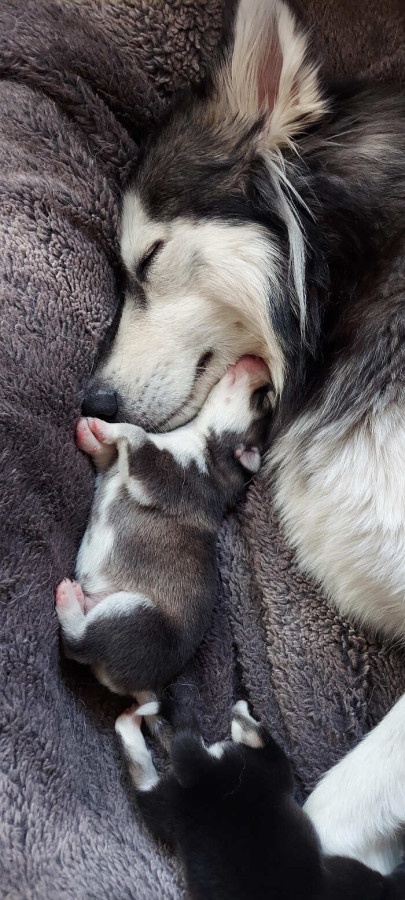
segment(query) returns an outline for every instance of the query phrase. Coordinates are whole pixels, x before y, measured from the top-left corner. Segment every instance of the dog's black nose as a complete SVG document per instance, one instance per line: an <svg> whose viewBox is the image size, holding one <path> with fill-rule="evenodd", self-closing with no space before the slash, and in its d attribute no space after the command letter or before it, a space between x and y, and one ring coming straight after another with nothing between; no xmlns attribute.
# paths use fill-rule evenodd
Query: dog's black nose
<svg viewBox="0 0 405 900"><path fill-rule="evenodd" d="M117 394L114 390L98 389L94 387L89 387L85 393L82 405L82 411L85 416L91 416L109 419L115 416L118 410L118 401Z"/></svg>

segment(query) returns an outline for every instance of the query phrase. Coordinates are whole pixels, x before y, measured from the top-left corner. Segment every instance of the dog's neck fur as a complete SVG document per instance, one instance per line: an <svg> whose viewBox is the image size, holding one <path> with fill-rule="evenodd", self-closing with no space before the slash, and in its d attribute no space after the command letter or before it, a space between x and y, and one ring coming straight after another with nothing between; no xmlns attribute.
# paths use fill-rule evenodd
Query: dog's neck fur
<svg viewBox="0 0 405 900"><path fill-rule="evenodd" d="M306 238L306 333L303 338L295 305L287 295L282 309L273 314L273 323L282 342L287 362L285 383L275 423L276 430L313 401L343 349L349 347L358 327L366 328L366 321L377 333L380 326L377 301L379 278L383 278L395 253L403 251L404 228L402 211L405 192L405 168L395 164L405 152L405 99L383 88L371 91L362 85L353 85L331 95L330 112L301 139L299 157L290 150L284 157L285 176L292 189L290 197ZM383 142L390 106L392 115L389 153ZM366 118L360 114L363 102L368 109ZM364 167L365 156L370 156L368 167ZM362 166L361 183L357 177Z"/></svg>

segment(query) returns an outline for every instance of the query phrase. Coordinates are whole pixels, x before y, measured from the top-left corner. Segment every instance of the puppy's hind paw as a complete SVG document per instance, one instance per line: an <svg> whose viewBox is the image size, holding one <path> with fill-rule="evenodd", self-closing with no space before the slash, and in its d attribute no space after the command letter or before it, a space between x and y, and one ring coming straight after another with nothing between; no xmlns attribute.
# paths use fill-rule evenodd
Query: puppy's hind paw
<svg viewBox="0 0 405 900"><path fill-rule="evenodd" d="M140 730L142 722L142 715L139 715L138 710L138 704L135 704L122 712L115 722L115 729L117 734L121 735L121 732L128 734L133 730Z"/></svg>
<svg viewBox="0 0 405 900"><path fill-rule="evenodd" d="M56 590L56 606L57 612L72 611L77 611L77 604L83 612L84 608L84 595L81 587L77 582L73 582L66 578L58 586Z"/></svg>
<svg viewBox="0 0 405 900"><path fill-rule="evenodd" d="M263 747L264 743L261 731L261 726L250 714L246 701L240 700L234 706L232 712L231 734L233 742L243 744L258 749Z"/></svg>
<svg viewBox="0 0 405 900"><path fill-rule="evenodd" d="M129 762L129 766L131 777L137 789L141 791L148 791L157 785L159 778L154 766L150 752L147 747L141 729L142 717L137 714L138 707L136 705L127 710L118 717L115 724L115 730L121 741L124 752Z"/></svg>
<svg viewBox="0 0 405 900"><path fill-rule="evenodd" d="M73 583L68 579L64 579L58 586L56 592L56 611L61 628L64 641L69 645L72 641L76 642L82 638L85 631L86 624L86 620L84 612L84 596L81 587L77 582ZM74 658L73 653L68 653Z"/></svg>
<svg viewBox="0 0 405 900"><path fill-rule="evenodd" d="M156 695L151 692L138 692L137 698L141 704L138 711L144 718L146 726L151 734L168 753L170 750L174 734L174 728L165 716L164 704L156 698Z"/></svg>

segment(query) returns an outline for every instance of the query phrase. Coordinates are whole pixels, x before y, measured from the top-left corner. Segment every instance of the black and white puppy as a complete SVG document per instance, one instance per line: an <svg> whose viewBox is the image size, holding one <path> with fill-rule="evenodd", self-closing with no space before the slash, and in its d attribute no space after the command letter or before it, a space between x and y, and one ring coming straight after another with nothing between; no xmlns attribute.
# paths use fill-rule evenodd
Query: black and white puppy
<svg viewBox="0 0 405 900"><path fill-rule="evenodd" d="M396 900L405 897L405 865L401 865L391 876L384 876L353 859L323 856L315 830L309 818L293 799L293 777L288 759L267 730L252 718L244 701L238 701L233 710L231 739L207 747L197 732L183 729L175 734L171 749L172 772L160 780L141 731L141 714L159 711L158 705L149 703L127 711L117 719L116 728L128 761L140 811L155 837L177 847L181 854L191 896L196 900L319 900ZM167 726L152 716L153 730Z"/></svg>
<svg viewBox="0 0 405 900"><path fill-rule="evenodd" d="M199 644L208 625L216 590L216 540L223 513L238 500L251 475L259 470L267 426L268 369L260 359L246 356L229 370L211 392L199 416L188 425L167 434L148 434L138 426L107 423L97 419L80 419L77 431L78 446L91 455L99 472L89 524L78 553L75 583L65 579L58 587L56 608L67 654L81 663L90 664L99 680L114 692L132 695L143 690L162 688L179 673Z"/></svg>

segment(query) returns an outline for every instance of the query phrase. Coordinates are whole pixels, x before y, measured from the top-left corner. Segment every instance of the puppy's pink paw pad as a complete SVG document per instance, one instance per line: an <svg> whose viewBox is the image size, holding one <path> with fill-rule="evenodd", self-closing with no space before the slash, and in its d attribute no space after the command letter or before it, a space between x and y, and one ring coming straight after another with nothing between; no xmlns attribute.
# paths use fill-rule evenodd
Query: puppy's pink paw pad
<svg viewBox="0 0 405 900"><path fill-rule="evenodd" d="M64 579L58 586L56 592L56 606L60 609L66 609L70 607L72 603L72 598L74 602L76 599L72 583L69 579Z"/></svg>
<svg viewBox="0 0 405 900"><path fill-rule="evenodd" d="M96 418L88 419L89 427L92 433L97 440L102 444L107 439L110 432L112 425L100 419Z"/></svg>
<svg viewBox="0 0 405 900"><path fill-rule="evenodd" d="M80 584L78 582L74 581L72 583L72 587L77 600L79 603L83 611L84 611L85 605L85 597L82 589Z"/></svg>
<svg viewBox="0 0 405 900"><path fill-rule="evenodd" d="M76 443L79 449L94 457L102 448L99 440L93 434L89 424L90 419L82 418L78 422L76 428Z"/></svg>

